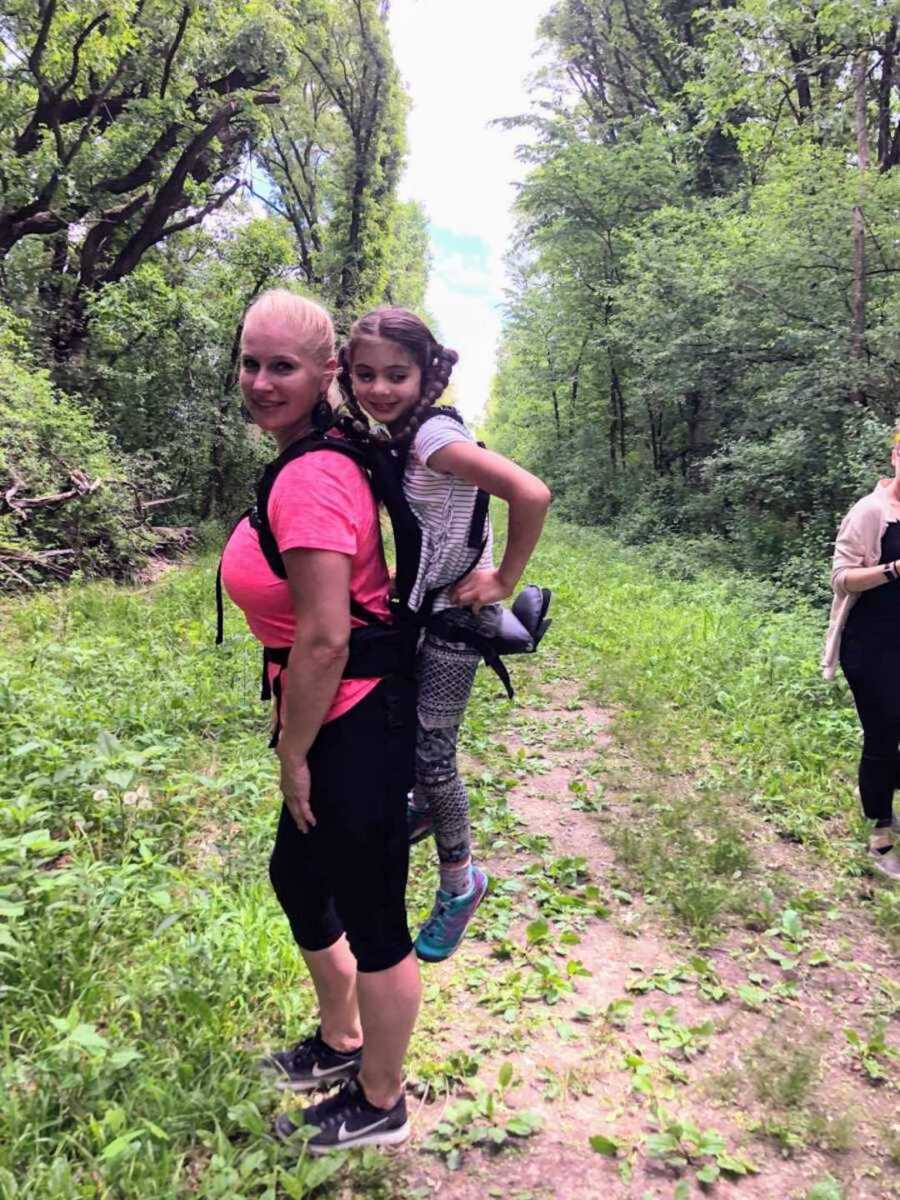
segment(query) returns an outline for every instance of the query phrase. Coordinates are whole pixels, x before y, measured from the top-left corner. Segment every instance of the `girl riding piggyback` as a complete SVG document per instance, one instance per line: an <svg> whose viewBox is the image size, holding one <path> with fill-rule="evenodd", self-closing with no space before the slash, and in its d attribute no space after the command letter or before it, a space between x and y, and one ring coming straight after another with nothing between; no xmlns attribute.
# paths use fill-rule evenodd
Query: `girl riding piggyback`
<svg viewBox="0 0 900 1200"><path fill-rule="evenodd" d="M409 598L409 609L440 614L440 635L428 628L417 654L417 717L415 787L409 810L410 841L416 842L433 831L439 860L440 884L432 911L414 942L419 958L441 962L456 950L488 886L488 876L472 862L467 792L457 768L457 739L481 654L470 642L453 639L454 630L492 637L498 632L502 600L512 595L538 540L550 501L550 491L541 481L502 456L481 447L454 409L433 407L446 387L458 355L439 344L419 317L401 308L382 308L357 319L339 356L339 382L351 412L359 419L363 414L387 430L391 443L405 454L403 491L422 531L420 568ZM486 494L498 497L509 505L507 544L499 567L493 565L491 529L482 505Z"/></svg>

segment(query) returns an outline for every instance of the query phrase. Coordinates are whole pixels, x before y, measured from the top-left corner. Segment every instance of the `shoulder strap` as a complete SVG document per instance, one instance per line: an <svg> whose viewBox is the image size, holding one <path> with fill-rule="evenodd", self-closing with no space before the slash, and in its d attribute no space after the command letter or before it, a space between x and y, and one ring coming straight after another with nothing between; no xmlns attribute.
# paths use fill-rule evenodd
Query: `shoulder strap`
<svg viewBox="0 0 900 1200"><path fill-rule="evenodd" d="M280 578L286 578L286 569L268 520L268 504L272 488L281 470L291 462L308 453L323 450L335 452L349 458L363 469L377 502L384 503L391 521L397 557L396 589L402 610L406 608L410 592L417 575L421 549L421 532L402 490L402 462L394 456L389 448L321 434L314 434L296 442L266 468L257 488L256 503L250 514L250 520L258 535L261 549L271 570ZM370 624L382 624L381 620L351 597L349 610L358 619Z"/></svg>
<svg viewBox="0 0 900 1200"><path fill-rule="evenodd" d="M479 488L477 494L467 539L467 548L478 552L472 563L462 575L466 574L477 564L486 545L485 525L487 520L490 497L489 493ZM465 420L457 410L449 405L436 405L426 410L420 419L419 426L436 416L446 416L465 427ZM480 448L485 448L484 442L476 442Z"/></svg>
<svg viewBox="0 0 900 1200"><path fill-rule="evenodd" d="M461 425L465 425L464 417L453 407L449 405L433 405L426 409L419 419L419 426L436 416L445 416L449 417Z"/></svg>
<svg viewBox="0 0 900 1200"><path fill-rule="evenodd" d="M224 547L218 563L215 586L216 610L217 619L215 645L221 645L224 640L224 614L222 572L222 565L224 554ZM250 517L253 510L247 509L239 516L232 526L224 545L227 545L238 526L245 517Z"/></svg>
<svg viewBox="0 0 900 1200"><path fill-rule="evenodd" d="M408 611L409 598L418 575L421 556L422 540L421 528L407 500L403 486L405 459L404 450L372 442L365 449L370 480L376 500L383 505L390 520L394 541L396 565L394 588L401 608Z"/></svg>
<svg viewBox="0 0 900 1200"><path fill-rule="evenodd" d="M257 486L255 504L250 513L250 523L257 532L261 549L271 570L280 578L286 579L286 570L269 522L268 507L271 491L281 471L290 463L310 452L321 450L334 451L352 459L365 469L365 455L359 446L348 443L342 439L328 438L324 434L314 433L293 443L276 459L266 467Z"/></svg>

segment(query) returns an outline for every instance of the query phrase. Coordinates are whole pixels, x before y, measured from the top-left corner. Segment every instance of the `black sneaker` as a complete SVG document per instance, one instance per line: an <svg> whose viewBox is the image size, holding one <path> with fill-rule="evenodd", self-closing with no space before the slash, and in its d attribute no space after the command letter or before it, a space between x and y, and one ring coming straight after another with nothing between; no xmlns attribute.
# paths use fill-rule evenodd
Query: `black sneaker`
<svg viewBox="0 0 900 1200"><path fill-rule="evenodd" d="M303 1109L302 1124L319 1130L305 1143L310 1154L321 1154L362 1146L400 1144L408 1138L410 1132L404 1093L390 1109L377 1108L368 1102L357 1079L354 1078L343 1084L338 1092L317 1104ZM286 1114L281 1114L275 1121L275 1133L283 1139L290 1137L300 1127Z"/></svg>
<svg viewBox="0 0 900 1200"><path fill-rule="evenodd" d="M362 1055L362 1047L350 1052L340 1052L331 1048L322 1040L319 1027L315 1034L300 1041L291 1049L273 1052L264 1062L266 1069L278 1071L277 1087L288 1090L303 1091L327 1087L337 1082L343 1082L355 1076L359 1069Z"/></svg>

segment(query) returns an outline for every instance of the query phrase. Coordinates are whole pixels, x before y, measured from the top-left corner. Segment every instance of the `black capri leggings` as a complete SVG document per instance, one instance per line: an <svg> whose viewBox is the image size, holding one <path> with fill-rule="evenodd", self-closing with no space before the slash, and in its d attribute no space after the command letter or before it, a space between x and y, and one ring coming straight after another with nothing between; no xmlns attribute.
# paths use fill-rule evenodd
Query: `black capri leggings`
<svg viewBox="0 0 900 1200"><path fill-rule="evenodd" d="M893 808L893 792L900 784L900 756L897 751L900 740L900 651L885 643L884 639L867 639L852 631L847 631L842 639L840 654L841 666L851 690L863 730L863 744L858 776L860 795L865 816L883 825L890 824Z"/></svg>
<svg viewBox="0 0 900 1200"><path fill-rule="evenodd" d="M311 807L318 823L305 834L299 831L288 809L283 804L270 864L270 880L300 948L310 951L326 949L345 932L361 972L386 970L403 960L413 948L406 919L405 895L408 868L407 795L414 779L415 687L413 680L385 679L347 713L323 726L308 754L311 782Z"/></svg>

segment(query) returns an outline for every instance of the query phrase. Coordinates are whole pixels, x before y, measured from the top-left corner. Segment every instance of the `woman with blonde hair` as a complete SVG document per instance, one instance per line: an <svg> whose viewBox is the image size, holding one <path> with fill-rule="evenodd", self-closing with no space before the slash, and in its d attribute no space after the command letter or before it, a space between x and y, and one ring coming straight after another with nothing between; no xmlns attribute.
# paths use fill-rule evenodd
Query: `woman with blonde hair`
<svg viewBox="0 0 900 1200"><path fill-rule="evenodd" d="M900 425L893 436L891 458L893 477L879 480L872 492L858 500L844 517L835 542L832 572L833 601L822 666L826 679L833 678L838 660L850 687L862 727L863 741L858 773L859 794L865 817L873 823L868 846L871 867L891 879L900 879L900 856L897 845L899 825L893 809L893 794L900 781L900 537Z"/></svg>
<svg viewBox="0 0 900 1200"><path fill-rule="evenodd" d="M327 394L337 367L332 320L318 304L282 289L263 293L245 313L241 340L240 385L249 418L274 438L280 455L269 471L265 530L257 512L237 524L222 554L222 583L266 651L267 679L277 700L276 735L283 803L270 865L271 882L313 981L319 1007L319 1027L292 1048L271 1055L283 1086L300 1092L340 1084L337 1092L305 1110L302 1123L318 1128L308 1143L311 1152L404 1141L409 1133L401 1070L420 1002L420 981L405 911L408 852L406 798L414 776L415 690L412 673L364 677L352 670L354 631L369 621L390 624L389 587L375 502L364 471L350 457L323 446L320 434L332 419ZM285 1113L275 1126L283 1136L297 1128ZM274 571L266 539L272 540L279 572Z"/></svg>

